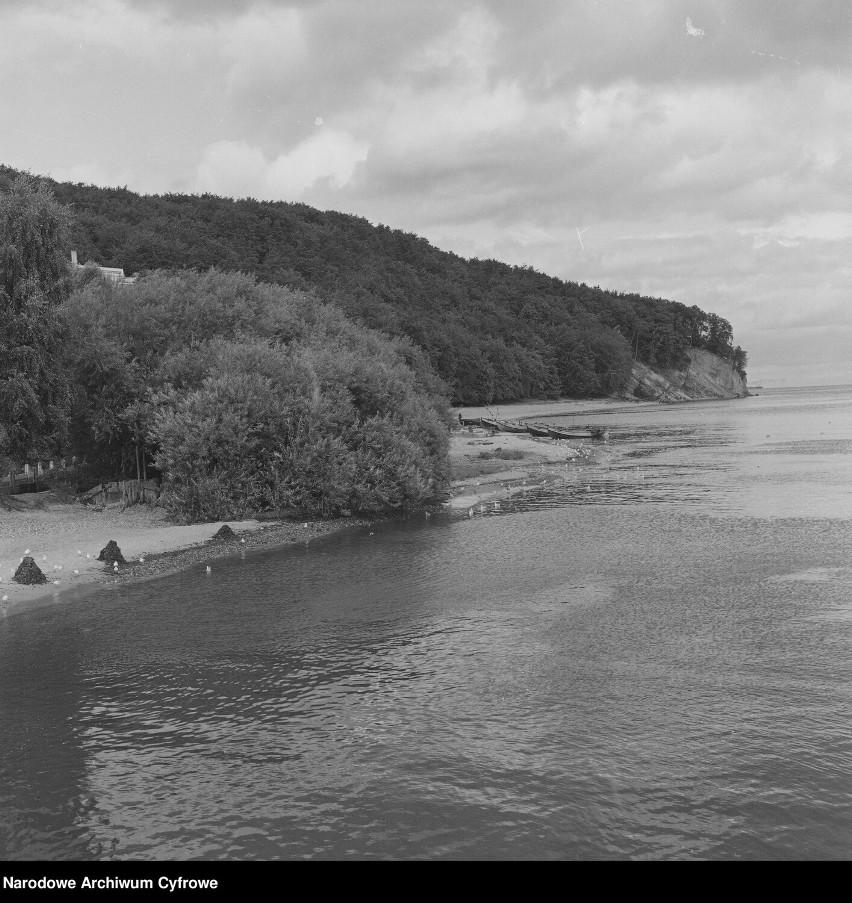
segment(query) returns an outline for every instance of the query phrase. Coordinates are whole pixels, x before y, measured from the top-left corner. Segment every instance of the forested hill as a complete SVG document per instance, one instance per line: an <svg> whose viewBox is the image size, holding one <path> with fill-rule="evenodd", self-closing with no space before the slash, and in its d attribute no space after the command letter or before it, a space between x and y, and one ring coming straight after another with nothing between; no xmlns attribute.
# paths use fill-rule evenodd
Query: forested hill
<svg viewBox="0 0 852 903"><path fill-rule="evenodd" d="M128 273L165 268L219 268L253 273L263 281L316 290L358 321L391 334L409 336L426 351L435 370L447 382L454 402L479 405L528 397L593 396L619 392L628 377L633 357L658 370L679 365L689 347L701 347L727 358L744 375L746 354L733 344L731 324L716 315L672 301L606 291L491 260L468 260L433 247L423 238L342 213L323 212L303 204L228 199L210 195L141 196L125 189L108 189L46 180L60 202L71 206L74 215L73 238L80 261L122 268ZM16 172L0 166L0 189Z"/></svg>

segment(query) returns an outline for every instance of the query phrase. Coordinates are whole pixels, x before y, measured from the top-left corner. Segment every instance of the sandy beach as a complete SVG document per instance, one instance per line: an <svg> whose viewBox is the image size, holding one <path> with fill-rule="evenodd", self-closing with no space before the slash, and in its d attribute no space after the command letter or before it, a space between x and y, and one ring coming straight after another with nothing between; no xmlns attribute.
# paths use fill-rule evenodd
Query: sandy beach
<svg viewBox="0 0 852 903"><path fill-rule="evenodd" d="M0 617L82 596L77 592L194 566L221 556L264 547L305 541L366 522L354 519L306 522L249 520L208 523L184 526L171 523L163 509L140 505L121 510L117 508L95 509L47 492L7 497L0 502ZM593 465L603 453L603 443L592 441L557 441L520 434L492 434L481 428L463 428L452 432L450 451L452 482L447 505L454 509L466 508L548 482L563 474L565 466ZM464 417L497 416L507 419L533 419L557 416L600 417L605 414L655 405L606 399L586 401L562 400L543 402L532 401L492 408L460 408ZM49 580L44 584L26 587L11 580L17 567L28 553ZM116 574L96 558L109 539L117 542L127 562ZM238 535L235 542L211 541L224 522Z"/></svg>
<svg viewBox="0 0 852 903"><path fill-rule="evenodd" d="M264 547L308 540L363 523L355 520L320 521L301 524L288 521L223 521L185 526L170 523L163 509L139 505L122 510L115 508L97 510L72 501L58 500L51 491L5 498L0 506L0 617L80 596L79 590L144 578L188 567L223 556ZM24 554L29 554L47 577L48 583L32 586L21 585L11 580ZM96 558L110 539L117 542L127 562L117 573ZM238 535L235 541L210 541L224 522Z"/></svg>
<svg viewBox="0 0 852 903"><path fill-rule="evenodd" d="M467 427L454 430L451 438L450 459L453 476L449 506L453 508L468 508L546 483L564 475L564 468L596 464L604 452L605 444L596 440L559 441L534 437L528 434L499 433L495 435L482 428ZM535 419L560 416L596 417L606 413L637 409L638 403L604 399L577 401L564 399L544 402L532 401L490 408L470 407L458 409L464 418L490 416L508 420ZM585 426L587 419L582 419L578 422Z"/></svg>
<svg viewBox="0 0 852 903"><path fill-rule="evenodd" d="M579 399L533 400L501 405L457 408L453 410L465 418L488 417L507 420L533 420L540 418L566 416L578 418L577 426L593 422L597 418L625 412L636 412L644 409L657 410L660 402L652 401L633 401L607 397L594 399ZM605 419L597 425L606 425Z"/></svg>

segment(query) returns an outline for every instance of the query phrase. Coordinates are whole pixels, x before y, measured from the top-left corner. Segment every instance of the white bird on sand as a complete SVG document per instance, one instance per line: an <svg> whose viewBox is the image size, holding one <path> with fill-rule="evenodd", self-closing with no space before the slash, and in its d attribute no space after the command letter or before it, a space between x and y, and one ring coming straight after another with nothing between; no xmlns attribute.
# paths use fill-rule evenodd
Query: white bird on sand
<svg viewBox="0 0 852 903"><path fill-rule="evenodd" d="M83 555L82 554L82 551L78 549L76 554L79 556Z"/></svg>
<svg viewBox="0 0 852 903"><path fill-rule="evenodd" d="M46 555L43 555L42 557L42 561L46 561Z"/></svg>
<svg viewBox="0 0 852 903"><path fill-rule="evenodd" d="M245 538L241 538L240 541L243 545L245 542Z"/></svg>
<svg viewBox="0 0 852 903"><path fill-rule="evenodd" d="M91 558L91 555L88 553L86 553L86 558L89 559Z"/></svg>
<svg viewBox="0 0 852 903"><path fill-rule="evenodd" d="M24 556L29 555L31 550L28 547L24 552Z"/></svg>
<svg viewBox="0 0 852 903"><path fill-rule="evenodd" d="M59 579L55 579L53 582L54 585L60 585L60 581Z"/></svg>
<svg viewBox="0 0 852 903"><path fill-rule="evenodd" d="M4 595L1 600L5 602L8 601L8 595Z"/></svg>
<svg viewBox="0 0 852 903"><path fill-rule="evenodd" d="M308 528L309 526L309 524L308 523L304 523L303 526L303 528Z"/></svg>
<svg viewBox="0 0 852 903"><path fill-rule="evenodd" d="M72 574L79 575L79 571L78 569L74 569Z"/></svg>
<svg viewBox="0 0 852 903"><path fill-rule="evenodd" d="M206 573L209 574L213 571L209 565L206 568Z"/></svg>
<svg viewBox="0 0 852 903"><path fill-rule="evenodd" d="M138 561L141 563L144 563L145 559L144 557L139 557Z"/></svg>

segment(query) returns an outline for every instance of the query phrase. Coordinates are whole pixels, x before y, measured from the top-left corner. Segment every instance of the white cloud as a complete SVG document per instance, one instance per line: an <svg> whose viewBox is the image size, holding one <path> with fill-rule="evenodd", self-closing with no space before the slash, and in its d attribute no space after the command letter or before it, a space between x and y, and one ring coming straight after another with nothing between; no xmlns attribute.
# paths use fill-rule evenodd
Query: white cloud
<svg viewBox="0 0 852 903"><path fill-rule="evenodd" d="M542 0L524 5L495 0L346 3L339 0L177 3L166 0L71 0L61 3L1 0L0 67L4 112L3 161L57 177L155 191L209 191L227 195L305 201L420 233L449 250L527 264L566 278L695 303L731 319L738 339L758 363L784 346L767 341L765 323L797 325L797 317L833 318L839 335L852 316L846 297L852 236L852 57L848 55L852 6L833 0L806 3L673 0Z"/></svg>
<svg viewBox="0 0 852 903"><path fill-rule="evenodd" d="M228 90L240 94L256 94L265 81L284 82L302 69L309 61L301 11L293 8L266 8L260 7L234 21L223 22L219 27L218 43L228 68L225 80Z"/></svg>
<svg viewBox="0 0 852 903"><path fill-rule="evenodd" d="M300 144L291 151L268 161L261 149L240 141L220 141L205 148L196 175L196 190L237 197L250 196L268 200L298 200L320 181L336 191L351 183L358 165L366 160L369 148L366 143L358 141L346 132L326 128Z"/></svg>

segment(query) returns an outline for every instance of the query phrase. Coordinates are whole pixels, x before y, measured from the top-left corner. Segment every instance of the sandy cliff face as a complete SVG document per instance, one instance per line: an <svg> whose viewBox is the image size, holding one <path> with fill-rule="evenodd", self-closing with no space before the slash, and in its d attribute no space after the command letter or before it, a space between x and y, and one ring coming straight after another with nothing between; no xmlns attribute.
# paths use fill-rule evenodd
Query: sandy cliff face
<svg viewBox="0 0 852 903"><path fill-rule="evenodd" d="M689 349L688 354L688 365L683 369L657 372L639 362L634 362L631 376L625 388L625 394L641 399L682 400L706 398L731 398L749 395L745 382L729 362L705 350Z"/></svg>

